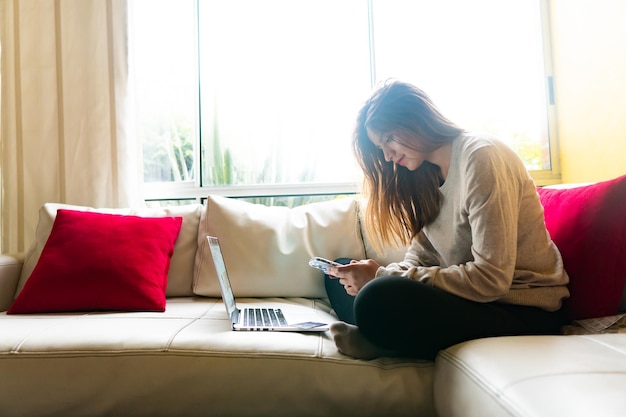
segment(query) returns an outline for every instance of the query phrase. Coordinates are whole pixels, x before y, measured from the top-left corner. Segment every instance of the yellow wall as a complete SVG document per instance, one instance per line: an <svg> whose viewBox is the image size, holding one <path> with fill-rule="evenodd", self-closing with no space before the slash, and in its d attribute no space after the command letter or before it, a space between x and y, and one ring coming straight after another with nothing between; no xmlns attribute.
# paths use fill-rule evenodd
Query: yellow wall
<svg viewBox="0 0 626 417"><path fill-rule="evenodd" d="M597 181L609 179L626 174L626 0L551 0L550 5L557 125L560 148L562 179L564 183Z"/></svg>

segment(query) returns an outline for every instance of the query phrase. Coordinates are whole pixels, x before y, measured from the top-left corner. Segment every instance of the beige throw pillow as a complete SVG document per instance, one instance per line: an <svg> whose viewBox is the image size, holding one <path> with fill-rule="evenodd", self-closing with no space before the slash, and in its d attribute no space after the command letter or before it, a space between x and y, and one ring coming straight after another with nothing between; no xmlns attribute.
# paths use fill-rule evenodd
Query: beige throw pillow
<svg viewBox="0 0 626 417"><path fill-rule="evenodd" d="M211 195L208 198L198 234L198 250L194 277L193 290L196 295L214 297L221 296L206 236L218 236L233 289L235 297L301 297L326 298L322 273L308 265L308 260L315 255L331 259L342 257L364 259L364 248L358 218L358 206L355 199L343 198L291 208L254 204L235 199Z"/></svg>

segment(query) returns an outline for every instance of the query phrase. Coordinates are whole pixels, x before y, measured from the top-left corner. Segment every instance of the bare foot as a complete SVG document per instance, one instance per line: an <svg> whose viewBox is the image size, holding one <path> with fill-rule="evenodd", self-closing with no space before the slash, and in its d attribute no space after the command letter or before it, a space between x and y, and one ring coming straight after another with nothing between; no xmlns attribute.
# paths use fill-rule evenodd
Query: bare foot
<svg viewBox="0 0 626 417"><path fill-rule="evenodd" d="M331 323L330 331L333 336L334 341L339 351L344 354L357 359L362 359L369 360L384 356L394 356L393 352L389 350L383 349L369 342L362 334L357 326L343 322Z"/></svg>

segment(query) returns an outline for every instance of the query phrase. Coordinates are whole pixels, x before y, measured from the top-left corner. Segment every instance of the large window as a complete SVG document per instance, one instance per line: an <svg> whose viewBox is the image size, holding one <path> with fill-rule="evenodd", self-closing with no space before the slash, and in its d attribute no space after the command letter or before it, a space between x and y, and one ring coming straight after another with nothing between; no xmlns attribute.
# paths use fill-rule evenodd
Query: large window
<svg viewBox="0 0 626 417"><path fill-rule="evenodd" d="M351 154L351 135L357 110L378 82L392 77L411 82L428 92L447 116L468 130L488 132L508 141L542 182L554 180L556 169L550 158L549 114L547 30L541 0L131 0L131 48L136 91L138 132L143 144L144 177L148 200L200 199L210 193L244 197L275 197L274 203L286 203L280 196L333 195L357 191L361 176Z"/></svg>

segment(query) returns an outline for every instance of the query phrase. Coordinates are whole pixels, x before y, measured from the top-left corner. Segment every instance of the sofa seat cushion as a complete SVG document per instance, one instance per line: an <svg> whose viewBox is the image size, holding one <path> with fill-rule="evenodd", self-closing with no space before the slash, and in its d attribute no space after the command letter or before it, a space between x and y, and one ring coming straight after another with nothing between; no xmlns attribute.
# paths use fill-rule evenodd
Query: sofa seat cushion
<svg viewBox="0 0 626 417"><path fill-rule="evenodd" d="M16 316L0 314L0 415L85 417L106 415L127 416L282 416L336 415L345 416L432 416L433 362L385 358L373 361L354 360L338 353L329 333L232 332L221 299L197 297L168 298L166 312L72 313ZM288 314L314 309L321 321L333 321L329 306L324 301L300 298L238 299L239 306L277 304Z"/></svg>
<svg viewBox="0 0 626 417"><path fill-rule="evenodd" d="M485 417L517 416L522 417L551 417L555 416L582 417L592 416L613 417L623 416L626 408L626 334L604 334L585 336L535 336L488 338L462 343L441 352L436 360L434 388L436 411L440 417L466 417L471 409L471 415Z"/></svg>

